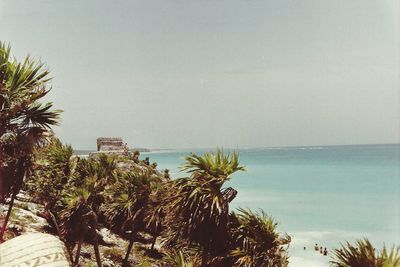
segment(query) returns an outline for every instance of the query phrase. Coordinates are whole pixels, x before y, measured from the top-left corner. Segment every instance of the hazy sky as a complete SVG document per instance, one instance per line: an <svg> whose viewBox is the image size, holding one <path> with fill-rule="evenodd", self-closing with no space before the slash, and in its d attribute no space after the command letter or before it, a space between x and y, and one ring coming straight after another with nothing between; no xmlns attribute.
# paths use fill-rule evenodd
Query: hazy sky
<svg viewBox="0 0 400 267"><path fill-rule="evenodd" d="M0 0L0 40L11 43L14 55L20 59L28 53L46 62L53 76L53 90L48 99L52 100L57 108L63 108L62 125L54 130L61 139L77 148L86 149L95 148L95 138L101 136L121 136L131 146L162 148L214 147L240 147L372 143L388 143L399 142L399 22L400 9L398 0L272 1L250 0L144 0L140 1L60 0Z"/></svg>

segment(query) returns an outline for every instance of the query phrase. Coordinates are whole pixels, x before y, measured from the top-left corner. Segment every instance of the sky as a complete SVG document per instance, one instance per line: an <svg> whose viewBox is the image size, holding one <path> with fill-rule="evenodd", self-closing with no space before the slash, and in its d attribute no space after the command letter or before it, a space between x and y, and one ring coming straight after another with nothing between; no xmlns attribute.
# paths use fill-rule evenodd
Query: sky
<svg viewBox="0 0 400 267"><path fill-rule="evenodd" d="M400 8L398 0L340 0L332 1L310 0L297 1L225 0L152 0L130 1L78 0L0 0L0 40L11 44L13 53L20 61L28 54L46 63L51 72L53 89L46 100L53 102L55 107L63 109L62 124L54 129L57 136L77 149L95 149L97 137L119 136L132 147L169 148L231 147L238 148L260 147L383 143L400 143L400 102L399 89Z"/></svg>

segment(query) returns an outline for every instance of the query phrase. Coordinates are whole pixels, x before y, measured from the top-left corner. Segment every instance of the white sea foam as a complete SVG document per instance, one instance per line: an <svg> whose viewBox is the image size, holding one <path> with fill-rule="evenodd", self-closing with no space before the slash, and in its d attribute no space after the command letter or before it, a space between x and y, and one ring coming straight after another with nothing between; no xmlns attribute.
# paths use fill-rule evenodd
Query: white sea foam
<svg viewBox="0 0 400 267"><path fill-rule="evenodd" d="M322 267L329 266L329 260L326 259L326 257L321 259L317 259L318 255L314 255L317 257L315 259L305 258L304 257L292 256L289 260L289 266L292 267Z"/></svg>
<svg viewBox="0 0 400 267"><path fill-rule="evenodd" d="M340 236L340 240L353 240L363 235L358 232L354 232L338 230L332 230L330 231L307 231L295 232L291 234L292 240L290 247L289 252L291 256L289 260L290 264L288 265L291 267L322 267L329 266L329 262L331 259L332 251L334 248L338 248L340 244L336 241ZM328 250L328 256L322 256L319 252L314 250L314 245L317 244L325 249L325 246ZM306 250L303 250L305 246Z"/></svg>

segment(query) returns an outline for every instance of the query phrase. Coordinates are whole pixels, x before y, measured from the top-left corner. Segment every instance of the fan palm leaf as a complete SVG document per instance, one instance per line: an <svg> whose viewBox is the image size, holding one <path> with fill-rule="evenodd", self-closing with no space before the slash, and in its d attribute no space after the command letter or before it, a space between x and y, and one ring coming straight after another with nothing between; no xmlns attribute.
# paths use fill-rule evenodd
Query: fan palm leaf
<svg viewBox="0 0 400 267"><path fill-rule="evenodd" d="M205 153L201 156L195 154L185 157L186 162L182 165L181 170L189 173L193 173L195 177L204 176L210 176L216 178L224 179L228 179L231 174L238 171L243 171L245 170L244 166L239 165L239 157L237 152L223 154L225 153L221 150L217 150L216 153Z"/></svg>
<svg viewBox="0 0 400 267"><path fill-rule="evenodd" d="M251 210L239 208L237 213L232 213L230 217L230 225L233 248L230 253L235 265L250 267L274 267L287 266L288 262L288 257L286 249L290 242L290 237L287 235L281 236L277 231L277 223L262 210L258 213L253 213Z"/></svg>
<svg viewBox="0 0 400 267"><path fill-rule="evenodd" d="M174 251L174 252L170 254L166 254L165 261L168 265L166 266L173 267L192 267L197 266L196 263L196 258L193 260L191 260L186 257L185 256L182 251Z"/></svg>
<svg viewBox="0 0 400 267"><path fill-rule="evenodd" d="M224 154L220 149L215 153L206 153L201 156L193 154L185 158L186 162L182 165L182 170L187 172L191 175L190 178L181 178L172 182L174 188L176 192L171 203L172 210L176 212L179 222L175 230L175 235L172 235L172 239L185 239L192 243L199 244L203 250L203 265L207 264L209 255L219 253L225 249L228 230L229 204L236 195L236 191L233 189L224 190L222 187L225 181L229 180L229 176L237 171L244 170L244 167L239 165L238 153L228 154Z"/></svg>
<svg viewBox="0 0 400 267"><path fill-rule="evenodd" d="M355 245L353 245L348 242L339 249L335 249L333 258L330 262L332 266L339 267L396 267L400 266L400 259L399 248L395 248L393 247L389 254L386 247L384 246L383 250L379 251L373 246L369 240L365 238L361 240L357 240Z"/></svg>
<svg viewBox="0 0 400 267"><path fill-rule="evenodd" d="M384 247L380 257L384 259L383 266L384 267L400 267L400 249L398 246L397 248L393 246L388 253L388 250L385 245Z"/></svg>
<svg viewBox="0 0 400 267"><path fill-rule="evenodd" d="M113 186L108 189L107 195L107 201L108 205L106 205L104 212L114 230L122 234L124 234L127 230L130 231L129 244L123 262L123 266L127 264L133 244L134 238L139 229L144 226L144 219L145 209L149 200L151 190L150 175L151 175L150 171L138 169L134 171L126 173L117 179Z"/></svg>
<svg viewBox="0 0 400 267"><path fill-rule="evenodd" d="M11 194L11 200L4 224L0 230L0 243L11 212L15 197L22 185L24 177L30 172L30 167L33 166L29 162L32 155L34 146L38 143L45 137L45 132L52 126L58 124L59 120L60 110L52 110L52 103L42 104L38 102L50 91L49 80L49 71L45 68L43 64L28 57L23 61L19 62L11 56L11 50L10 46L0 42L0 176L0 202ZM12 173L9 166L19 167L23 169L14 171L14 175L6 175ZM16 141L12 144L10 140Z"/></svg>

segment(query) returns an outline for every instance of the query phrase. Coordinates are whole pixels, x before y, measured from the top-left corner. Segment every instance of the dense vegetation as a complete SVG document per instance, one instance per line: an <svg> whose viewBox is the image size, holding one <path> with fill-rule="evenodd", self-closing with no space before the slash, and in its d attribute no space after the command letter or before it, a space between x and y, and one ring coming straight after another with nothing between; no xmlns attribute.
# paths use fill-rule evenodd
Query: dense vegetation
<svg viewBox="0 0 400 267"><path fill-rule="evenodd" d="M335 267L396 267L400 266L400 252L399 248L392 247L389 251L385 245L381 251L377 251L367 238L362 240L358 240L354 246L348 242L339 249L334 249L334 256L331 265Z"/></svg>
<svg viewBox="0 0 400 267"><path fill-rule="evenodd" d="M120 260L122 265L128 265L130 255L134 242L140 240L140 236L149 236L151 241L148 249L153 250L157 239L161 245L158 252L165 256L158 260L159 264L177 256L187 265L202 266L287 266L287 246L291 240L288 236L282 237L276 232L276 223L267 215L254 213L249 210L240 210L230 213L229 204L237 194L233 188L224 189L223 185L234 172L244 170L239 164L238 153L224 154L221 150L213 154L207 153L202 156L191 155L186 158L182 169L187 171L189 177L172 180L145 161L136 162L130 157L99 154L95 157L83 158L72 157L72 150L70 146L64 145L56 138L52 138L50 142L35 150L36 167L26 184L25 188L30 197L45 206L48 220L54 226L54 230L66 244L72 261L78 265L82 241L93 244L97 262L101 267L101 259L98 247L98 234L96 230L101 225L107 227L120 236L130 240L124 258Z"/></svg>
<svg viewBox="0 0 400 267"><path fill-rule="evenodd" d="M278 233L276 221L262 211L256 213L247 209L230 210L230 202L237 196L237 190L223 186L235 173L246 169L239 162L239 156L236 152L228 153L218 150L214 153L186 156L182 169L188 176L171 180L167 171L161 172L147 160L140 161L138 151L128 156L99 154L88 158L74 157L72 147L64 144L51 134L50 127L58 123L60 111L52 110L52 103L42 104L38 103L50 90L47 70L40 64L28 58L21 64L11 57L9 46L0 43L0 203L9 203L9 209L0 232L2 238L16 196L21 189L25 190L31 201L44 205L46 218L52 229L48 229L66 244L71 263L79 266L82 244L92 244L97 265L102 266L102 254L99 249L102 237L98 230L104 227L128 241L125 253L114 256L114 261L123 266L131 266L130 258L135 244L146 243L151 256L140 266L149 266L149 262L162 266L236 266L279 267L288 265L288 247L291 241L288 235ZM349 244L336 251L331 265L341 267L375 266L379 267L400 266L399 249L376 251L368 240L358 241L356 246Z"/></svg>
<svg viewBox="0 0 400 267"><path fill-rule="evenodd" d="M32 154L34 147L44 141L51 126L58 123L60 110L51 110L52 104L50 103L42 104L38 101L45 96L50 90L49 84L48 72L41 63L35 61L28 57L23 62L19 62L11 57L11 48L0 41L0 106L1 110L0 115L0 202L4 202L9 197L11 197L9 210L3 224L0 229L0 243L16 196L23 184L24 177L28 176L32 169L33 164L32 159Z"/></svg>

